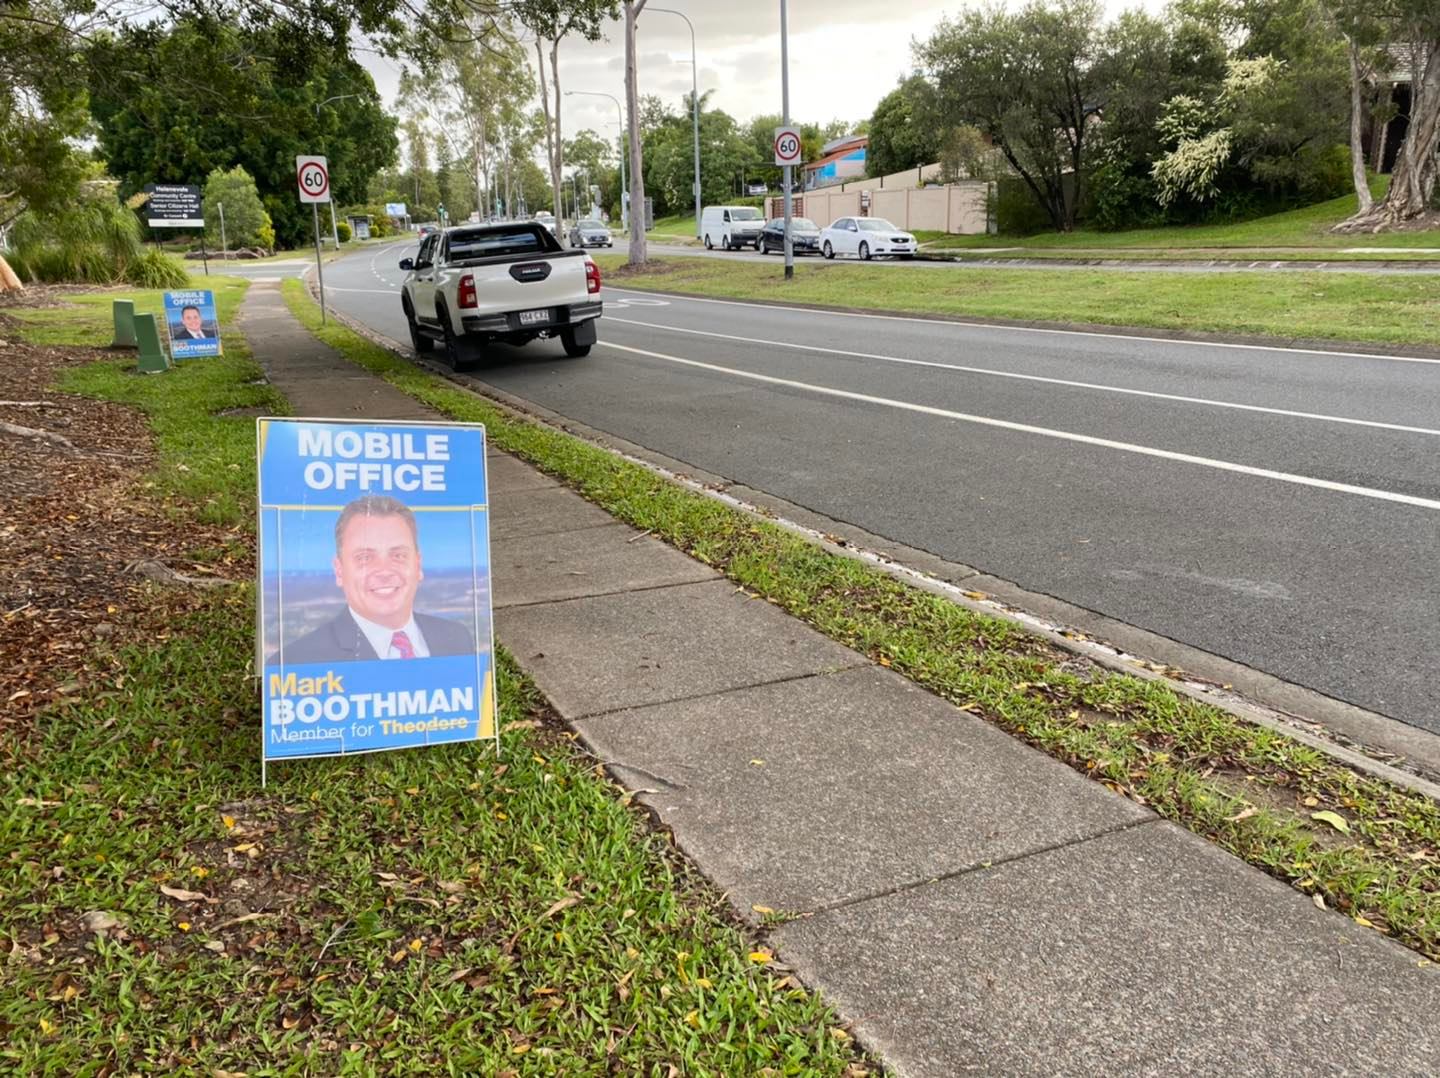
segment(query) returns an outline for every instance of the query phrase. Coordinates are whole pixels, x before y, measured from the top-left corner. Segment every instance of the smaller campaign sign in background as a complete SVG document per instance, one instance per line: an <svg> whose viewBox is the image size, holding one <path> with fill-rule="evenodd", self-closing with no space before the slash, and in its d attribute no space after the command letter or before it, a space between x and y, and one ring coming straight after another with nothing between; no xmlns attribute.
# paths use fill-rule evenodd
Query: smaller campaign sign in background
<svg viewBox="0 0 1440 1078"><path fill-rule="evenodd" d="M222 349L218 321L213 292L209 290L188 290L164 293L166 330L171 342L171 354L174 359L209 357L222 355Z"/></svg>
<svg viewBox="0 0 1440 1078"><path fill-rule="evenodd" d="M343 421L262 419L257 422L259 499L259 665L262 676L263 756L267 760L390 750L497 737L484 428L478 424L349 423ZM371 646L363 623L369 619L382 640L409 616L430 654L407 659L376 657L383 645ZM357 520L405 521L398 538L376 540L377 550L355 543ZM380 629L381 615L370 608L376 590L391 596L408 586L414 590L405 610ZM386 566L387 549L403 561Z"/></svg>

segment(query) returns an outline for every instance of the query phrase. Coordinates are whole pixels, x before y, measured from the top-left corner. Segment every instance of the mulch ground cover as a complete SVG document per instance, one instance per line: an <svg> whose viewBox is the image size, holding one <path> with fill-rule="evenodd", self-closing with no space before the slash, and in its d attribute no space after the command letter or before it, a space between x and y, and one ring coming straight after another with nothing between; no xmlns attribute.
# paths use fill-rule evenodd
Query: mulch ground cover
<svg viewBox="0 0 1440 1078"><path fill-rule="evenodd" d="M192 521L181 521L135 491L157 458L146 417L133 409L64 393L54 388L68 368L115 358L115 354L99 349L34 345L21 340L12 307L58 305L61 290L31 289L0 305L0 701L0 732L19 735L46 704L83 688L97 673L96 642L114 637L133 640L139 632L164 632L165 623L195 600L198 588L156 585L157 563L190 576L214 575L216 567L195 563L193 553L207 544L234 543L235 536L221 528L211 535ZM16 751L25 738L5 736L6 753Z"/></svg>

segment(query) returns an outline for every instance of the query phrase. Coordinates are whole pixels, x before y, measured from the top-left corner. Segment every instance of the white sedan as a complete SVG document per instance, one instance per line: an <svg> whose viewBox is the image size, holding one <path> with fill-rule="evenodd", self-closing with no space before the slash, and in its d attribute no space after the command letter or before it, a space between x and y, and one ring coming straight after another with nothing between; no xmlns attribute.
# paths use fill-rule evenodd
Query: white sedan
<svg viewBox="0 0 1440 1078"><path fill-rule="evenodd" d="M820 233L821 252L828 259L840 255L854 255L865 261L882 254L905 259L913 258L918 246L915 237L883 219L864 217L847 217L838 219Z"/></svg>

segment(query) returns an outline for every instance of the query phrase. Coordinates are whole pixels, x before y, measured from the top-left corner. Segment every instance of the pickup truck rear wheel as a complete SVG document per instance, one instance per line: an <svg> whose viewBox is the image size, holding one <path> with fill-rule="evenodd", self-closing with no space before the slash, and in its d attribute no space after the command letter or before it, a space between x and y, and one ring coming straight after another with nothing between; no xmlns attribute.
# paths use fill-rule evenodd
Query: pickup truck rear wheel
<svg viewBox="0 0 1440 1078"><path fill-rule="evenodd" d="M434 340L422 332L416 321L413 310L407 297L402 304L407 320L409 335L414 349L417 354L431 353L434 347Z"/></svg>
<svg viewBox="0 0 1440 1078"><path fill-rule="evenodd" d="M437 305L437 312L442 323L444 340L444 359L447 366L453 371L460 372L470 369L479 363L483 356L483 346L464 337L455 334L448 311L442 306Z"/></svg>
<svg viewBox="0 0 1440 1078"><path fill-rule="evenodd" d="M566 356L570 358L582 358L588 355L596 338L595 326L593 321L588 321L561 331L560 337Z"/></svg>

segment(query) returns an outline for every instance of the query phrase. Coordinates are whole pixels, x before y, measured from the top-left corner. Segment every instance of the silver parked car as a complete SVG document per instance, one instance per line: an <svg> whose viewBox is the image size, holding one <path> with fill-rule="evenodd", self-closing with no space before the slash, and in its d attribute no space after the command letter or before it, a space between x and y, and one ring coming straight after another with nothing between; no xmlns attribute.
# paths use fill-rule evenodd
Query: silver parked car
<svg viewBox="0 0 1440 1078"><path fill-rule="evenodd" d="M569 230L569 245L574 248L598 246L613 247L613 239L610 231L602 222L592 219L585 219L578 222Z"/></svg>

